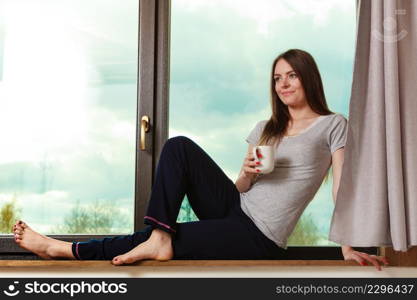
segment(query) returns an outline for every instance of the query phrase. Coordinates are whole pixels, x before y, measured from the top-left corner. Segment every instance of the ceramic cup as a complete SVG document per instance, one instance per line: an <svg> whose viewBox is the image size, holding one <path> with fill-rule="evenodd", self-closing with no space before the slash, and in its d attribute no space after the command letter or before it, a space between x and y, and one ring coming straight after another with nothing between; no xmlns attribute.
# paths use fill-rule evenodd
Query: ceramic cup
<svg viewBox="0 0 417 300"><path fill-rule="evenodd" d="M256 162L260 162L261 164L257 166L256 165L256 169L259 169L261 174L266 174L272 172L274 168L275 160L274 161L275 153L275 147L273 146L269 146L264 145L260 146L257 146L253 148L253 155L254 157ZM257 156L257 152L261 154L261 158Z"/></svg>

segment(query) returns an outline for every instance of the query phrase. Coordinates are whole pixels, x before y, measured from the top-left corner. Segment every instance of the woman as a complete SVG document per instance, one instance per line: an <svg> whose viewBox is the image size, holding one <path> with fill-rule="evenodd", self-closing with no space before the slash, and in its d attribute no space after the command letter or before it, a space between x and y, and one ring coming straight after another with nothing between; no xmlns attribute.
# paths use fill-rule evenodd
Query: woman
<svg viewBox="0 0 417 300"><path fill-rule="evenodd" d="M192 141L184 137L171 138L165 144L161 154L145 220L146 228L131 235L73 243L56 240L39 234L19 220L14 226L15 240L20 246L45 258L98 259L111 259L114 265L126 264L145 259L166 260L173 259L276 259L284 256L287 240L302 212L317 191L329 167L333 167L333 197L335 198L340 180L347 123L345 118L328 110L318 69L311 55L304 51L293 49L278 56L273 63L271 81L271 95L272 115L269 121L260 121L248 136L249 148L238 179L234 184L204 151ZM260 176L251 149L258 144L272 144L278 147L274 172ZM341 246L345 260L354 260L361 264L372 263L380 270L380 263L387 263L386 259L355 251L350 246ZM177 224L176 220L184 194L188 196L189 202L200 221Z"/></svg>

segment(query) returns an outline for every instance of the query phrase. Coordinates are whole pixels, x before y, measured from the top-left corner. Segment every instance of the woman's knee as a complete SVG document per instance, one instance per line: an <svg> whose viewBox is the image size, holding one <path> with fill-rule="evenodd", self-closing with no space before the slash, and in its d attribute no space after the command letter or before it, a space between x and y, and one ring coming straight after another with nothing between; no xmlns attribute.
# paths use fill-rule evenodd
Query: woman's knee
<svg viewBox="0 0 417 300"><path fill-rule="evenodd" d="M193 144L194 142L190 139L188 137L182 136L177 136L175 137L170 138L165 142L164 147L166 149L178 149L178 147L189 144Z"/></svg>

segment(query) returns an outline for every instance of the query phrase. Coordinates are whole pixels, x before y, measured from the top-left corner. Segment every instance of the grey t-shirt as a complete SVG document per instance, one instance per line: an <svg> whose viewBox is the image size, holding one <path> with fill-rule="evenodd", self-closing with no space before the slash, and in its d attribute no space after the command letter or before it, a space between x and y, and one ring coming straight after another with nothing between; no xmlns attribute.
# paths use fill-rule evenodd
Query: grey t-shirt
<svg viewBox="0 0 417 300"><path fill-rule="evenodd" d="M319 188L331 164L331 155L338 149L345 146L347 127L347 120L340 114L333 114L319 117L311 125L295 136L289 137L284 137L275 152L275 168L270 174L260 174L255 182L247 192L240 194L242 209L265 235L279 246L286 249L287 239L292 232L300 216ZM245 141L251 144L257 145L267 120L258 122Z"/></svg>

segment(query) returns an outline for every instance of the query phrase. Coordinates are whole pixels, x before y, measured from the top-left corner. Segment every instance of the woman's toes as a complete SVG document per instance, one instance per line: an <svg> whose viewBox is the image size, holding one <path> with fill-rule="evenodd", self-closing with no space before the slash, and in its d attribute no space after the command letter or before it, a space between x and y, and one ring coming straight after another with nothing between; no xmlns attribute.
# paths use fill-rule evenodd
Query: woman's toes
<svg viewBox="0 0 417 300"><path fill-rule="evenodd" d="M119 265L123 264L123 262L121 258L119 257L121 256L117 256L113 258L112 263L114 265Z"/></svg>
<svg viewBox="0 0 417 300"><path fill-rule="evenodd" d="M129 264L135 262L135 259L130 256L126 255L120 255L114 258L113 257L112 263L115 265Z"/></svg>
<svg viewBox="0 0 417 300"><path fill-rule="evenodd" d="M24 222L20 220L19 219L18 225L24 229L25 228L27 228L27 224Z"/></svg>

